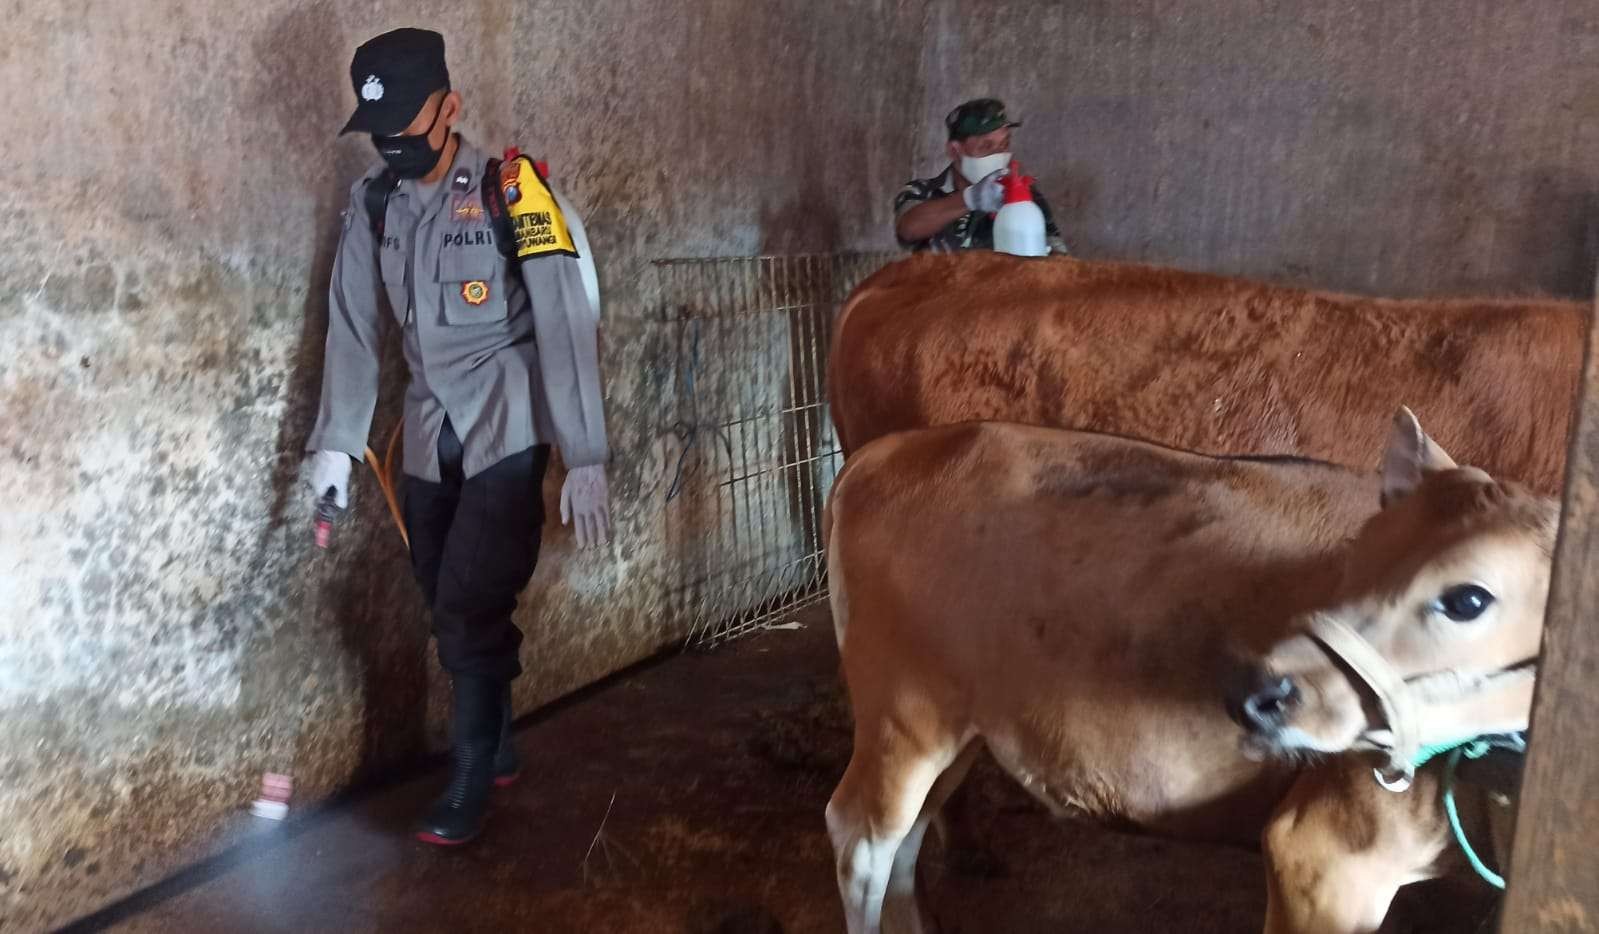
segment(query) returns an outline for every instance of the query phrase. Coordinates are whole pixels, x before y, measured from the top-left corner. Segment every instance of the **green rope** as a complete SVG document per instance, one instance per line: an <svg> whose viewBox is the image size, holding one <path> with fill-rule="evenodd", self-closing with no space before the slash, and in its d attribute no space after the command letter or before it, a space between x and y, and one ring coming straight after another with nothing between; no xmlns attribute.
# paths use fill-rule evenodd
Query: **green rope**
<svg viewBox="0 0 1599 934"><path fill-rule="evenodd" d="M1443 803L1453 836L1473 870L1487 883L1503 891L1507 886L1503 877L1486 866L1469 842L1459 819L1454 793L1455 775L1461 758L1480 759L1497 745L1518 752L1525 750L1525 740L1519 736L1501 737L1477 737L1462 741L1422 747L1413 765L1418 770L1433 758L1447 753L1449 757L1446 763L1443 782Z"/></svg>
<svg viewBox="0 0 1599 934"><path fill-rule="evenodd" d="M1454 782L1455 772L1462 754L1471 759L1481 758L1491 747L1488 742L1479 740L1456 748L1450 752L1445 771L1443 801L1447 816L1456 841L1473 869L1486 882L1497 889L1504 890L1507 884L1502 876L1487 867L1470 844L1459 820L1454 794Z"/></svg>
<svg viewBox="0 0 1599 934"><path fill-rule="evenodd" d="M1413 763L1414 770L1418 771L1430 761L1439 755L1449 753L1479 741L1476 737L1465 740L1422 747Z"/></svg>

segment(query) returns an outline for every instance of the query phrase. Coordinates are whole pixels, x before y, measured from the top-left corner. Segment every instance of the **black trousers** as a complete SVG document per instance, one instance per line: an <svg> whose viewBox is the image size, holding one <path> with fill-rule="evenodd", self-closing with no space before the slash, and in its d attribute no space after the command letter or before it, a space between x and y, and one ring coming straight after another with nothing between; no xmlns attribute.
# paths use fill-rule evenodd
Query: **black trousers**
<svg viewBox="0 0 1599 934"><path fill-rule="evenodd" d="M447 418L439 440L441 483L406 476L404 508L413 568L431 614L440 664L453 675L467 674L508 681L521 673L518 651L523 635L511 619L521 591L526 587L536 566L545 516L541 490L549 456L549 446L540 445L507 457L472 478L463 477L461 441Z"/></svg>

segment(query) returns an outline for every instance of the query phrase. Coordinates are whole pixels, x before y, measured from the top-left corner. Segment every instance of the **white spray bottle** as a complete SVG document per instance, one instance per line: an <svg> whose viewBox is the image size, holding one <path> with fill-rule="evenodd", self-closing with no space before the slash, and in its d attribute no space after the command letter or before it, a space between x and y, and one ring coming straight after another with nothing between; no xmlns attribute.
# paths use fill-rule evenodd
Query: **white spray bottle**
<svg viewBox="0 0 1599 934"><path fill-rule="evenodd" d="M1000 180L1004 190L1004 202L995 219L993 234L995 251L1030 257L1043 256L1049 253L1046 237L1044 215L1032 198L1033 177L1022 175L1019 163L1012 162L1009 173Z"/></svg>

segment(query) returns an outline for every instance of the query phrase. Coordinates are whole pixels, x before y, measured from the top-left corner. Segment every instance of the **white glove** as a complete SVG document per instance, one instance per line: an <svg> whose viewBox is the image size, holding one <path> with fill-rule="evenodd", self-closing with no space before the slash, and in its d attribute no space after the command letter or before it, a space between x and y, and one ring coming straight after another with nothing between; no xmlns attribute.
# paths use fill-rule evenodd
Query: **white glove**
<svg viewBox="0 0 1599 934"><path fill-rule="evenodd" d="M573 524L579 548L585 548L602 541L609 541L610 523L607 476L603 464L569 469L562 489L560 505L562 525Z"/></svg>
<svg viewBox="0 0 1599 934"><path fill-rule="evenodd" d="M1004 194L1000 179L1009 173L1009 167L996 170L977 182L968 186L963 192L963 200L968 210L995 213L1003 206Z"/></svg>
<svg viewBox="0 0 1599 934"><path fill-rule="evenodd" d="M351 470L351 457L343 452L322 450L315 452L312 457L310 486L311 485L313 505L318 504L331 486L335 491L335 505L340 509L347 508L348 502L349 479Z"/></svg>

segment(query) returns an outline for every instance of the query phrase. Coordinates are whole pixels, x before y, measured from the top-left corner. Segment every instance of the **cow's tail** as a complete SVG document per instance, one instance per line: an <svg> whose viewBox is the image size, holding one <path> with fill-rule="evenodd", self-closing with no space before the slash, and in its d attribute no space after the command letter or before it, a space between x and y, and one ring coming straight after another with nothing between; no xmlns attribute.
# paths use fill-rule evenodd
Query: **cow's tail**
<svg viewBox="0 0 1599 934"><path fill-rule="evenodd" d="M827 388L829 409L840 451L847 461L853 448L846 428L848 408L842 397L844 380L840 378L845 358L843 351L847 325L851 312L876 290L869 281L856 288L841 307L833 320L833 334L828 356Z"/></svg>

